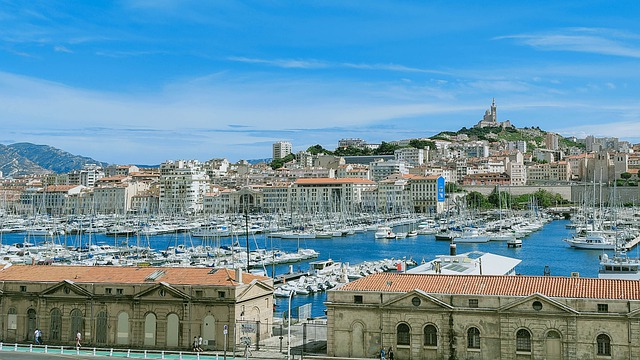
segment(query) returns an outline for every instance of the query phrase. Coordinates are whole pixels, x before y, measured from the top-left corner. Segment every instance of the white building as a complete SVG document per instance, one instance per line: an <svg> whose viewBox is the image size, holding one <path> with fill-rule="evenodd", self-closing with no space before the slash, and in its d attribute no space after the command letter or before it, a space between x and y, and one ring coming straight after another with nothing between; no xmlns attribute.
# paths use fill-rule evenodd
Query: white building
<svg viewBox="0 0 640 360"><path fill-rule="evenodd" d="M403 161L413 166L417 166L423 164L425 160L425 149L419 149L410 147L408 148L402 148L394 151L395 158L399 161Z"/></svg>
<svg viewBox="0 0 640 360"><path fill-rule="evenodd" d="M284 141L280 141L273 144L273 158L274 160L281 159L292 153L292 144L289 142Z"/></svg>
<svg viewBox="0 0 640 360"><path fill-rule="evenodd" d="M389 160L387 161L378 161L370 163L369 168L370 166L371 179L375 181L380 181L386 178L391 175L396 174L408 174L409 172L405 162L394 160Z"/></svg>
<svg viewBox="0 0 640 360"><path fill-rule="evenodd" d="M202 167L201 163L195 160L166 161L160 165L160 210L168 214L174 214L199 212L203 210L203 197L207 193L208 185L208 177Z"/></svg>

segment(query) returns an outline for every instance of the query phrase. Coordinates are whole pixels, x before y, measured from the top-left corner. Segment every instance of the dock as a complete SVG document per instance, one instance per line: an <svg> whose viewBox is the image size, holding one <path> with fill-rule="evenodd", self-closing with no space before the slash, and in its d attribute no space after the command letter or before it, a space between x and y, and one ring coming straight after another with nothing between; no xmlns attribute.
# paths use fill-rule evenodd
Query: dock
<svg viewBox="0 0 640 360"><path fill-rule="evenodd" d="M303 276L308 276L310 272L306 272L298 271L300 272L296 272L278 275L274 278L274 285L284 284L288 281L294 280L298 279Z"/></svg>
<svg viewBox="0 0 640 360"><path fill-rule="evenodd" d="M634 247L639 243L640 243L640 235L634 239L626 243L623 247L623 249L627 250L627 251L632 249Z"/></svg>

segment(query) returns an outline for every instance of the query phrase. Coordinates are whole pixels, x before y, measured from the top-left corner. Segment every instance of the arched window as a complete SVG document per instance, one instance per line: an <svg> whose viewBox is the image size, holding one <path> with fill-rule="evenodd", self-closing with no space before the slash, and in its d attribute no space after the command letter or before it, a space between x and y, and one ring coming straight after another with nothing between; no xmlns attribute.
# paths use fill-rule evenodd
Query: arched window
<svg viewBox="0 0 640 360"><path fill-rule="evenodd" d="M437 346L437 328L433 325L426 325L424 329L424 345L427 346Z"/></svg>
<svg viewBox="0 0 640 360"><path fill-rule="evenodd" d="M604 334L601 334L597 336L597 355L610 356L611 354L611 348L610 339L608 335Z"/></svg>
<svg viewBox="0 0 640 360"><path fill-rule="evenodd" d="M50 318L49 339L53 341L61 341L62 314L59 308L53 308L50 313Z"/></svg>
<svg viewBox="0 0 640 360"><path fill-rule="evenodd" d="M97 314L96 319L96 342L100 344L107 344L108 322L108 317L106 311L102 311Z"/></svg>
<svg viewBox="0 0 640 360"><path fill-rule="evenodd" d="M410 345L410 329L408 325L403 323L402 323L397 326L397 345Z"/></svg>
<svg viewBox="0 0 640 360"><path fill-rule="evenodd" d="M531 335L529 331L525 329L521 329L517 331L516 336L516 351L527 352L531 352Z"/></svg>
<svg viewBox="0 0 640 360"><path fill-rule="evenodd" d="M479 349L480 347L480 331L476 327L472 327L468 329L467 334L467 347L473 349Z"/></svg>
<svg viewBox="0 0 640 360"><path fill-rule="evenodd" d="M84 325L84 321L82 311L78 309L73 309L70 314L71 319L70 336L70 340L75 340L77 332L81 333L81 336L84 337Z"/></svg>

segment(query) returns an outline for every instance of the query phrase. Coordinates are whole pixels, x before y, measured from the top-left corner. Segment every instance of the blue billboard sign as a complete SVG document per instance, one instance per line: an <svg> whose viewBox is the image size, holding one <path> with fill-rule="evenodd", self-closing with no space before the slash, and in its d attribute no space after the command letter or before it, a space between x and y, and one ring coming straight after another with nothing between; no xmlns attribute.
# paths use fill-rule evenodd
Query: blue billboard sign
<svg viewBox="0 0 640 360"><path fill-rule="evenodd" d="M437 201L440 202L444 202L445 200L445 180L442 176L437 179Z"/></svg>

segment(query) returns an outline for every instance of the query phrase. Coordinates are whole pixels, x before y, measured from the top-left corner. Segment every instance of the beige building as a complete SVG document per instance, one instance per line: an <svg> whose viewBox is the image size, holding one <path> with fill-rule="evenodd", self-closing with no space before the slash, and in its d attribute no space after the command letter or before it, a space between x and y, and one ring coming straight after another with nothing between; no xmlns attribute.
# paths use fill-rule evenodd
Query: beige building
<svg viewBox="0 0 640 360"><path fill-rule="evenodd" d="M622 359L640 359L640 281L567 277L452 275L426 275L378 273L360 279L329 291L326 304L328 321L327 348L328 356L358 358L379 356L380 349L393 348L397 359L407 360L428 359Z"/></svg>
<svg viewBox="0 0 640 360"><path fill-rule="evenodd" d="M193 336L202 336L205 349L223 350L224 328L228 328L227 349L240 342L240 336L250 336L253 343L269 335L273 317L273 281L269 278L227 269L195 268L112 267L86 266L43 266L13 265L0 271L0 290L2 314L0 318L1 338L5 341L31 341L36 327L42 331L44 343L51 345L73 345L76 333L81 332L84 344L101 347L105 346L162 349L190 349Z"/></svg>

